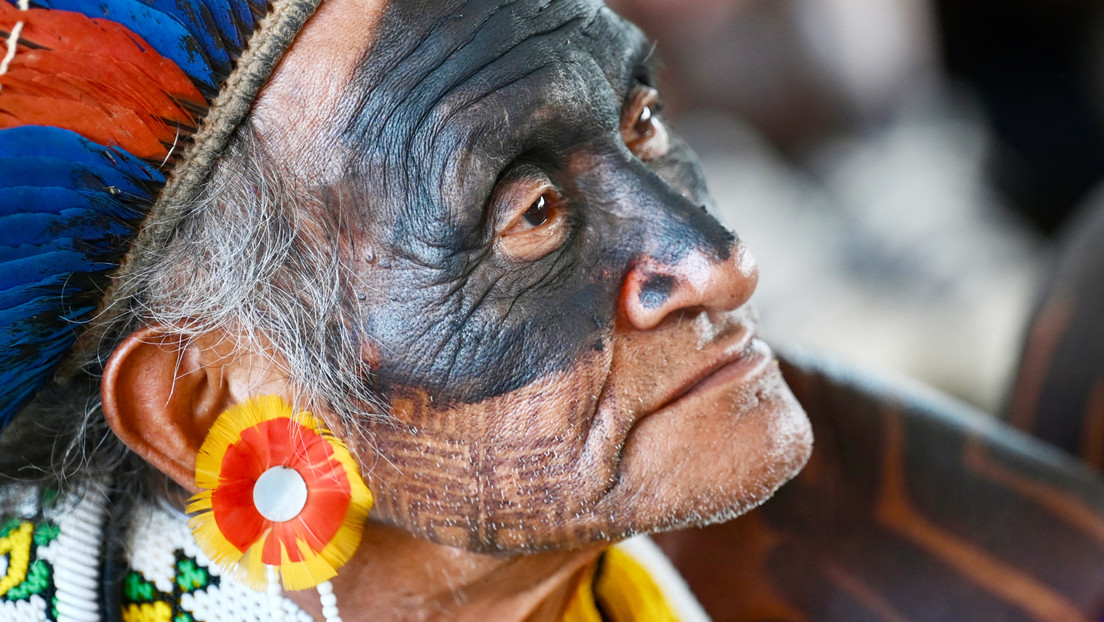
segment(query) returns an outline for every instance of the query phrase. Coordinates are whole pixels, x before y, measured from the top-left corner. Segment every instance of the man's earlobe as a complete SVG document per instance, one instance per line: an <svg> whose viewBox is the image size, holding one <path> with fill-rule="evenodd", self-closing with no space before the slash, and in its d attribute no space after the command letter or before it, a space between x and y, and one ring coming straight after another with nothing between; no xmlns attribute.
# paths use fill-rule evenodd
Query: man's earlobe
<svg viewBox="0 0 1104 622"><path fill-rule="evenodd" d="M199 343L154 327L137 331L126 338L112 354L105 369L101 387L104 416L115 433L128 447L189 491L195 491L194 476L196 455L211 425L217 416L232 405L234 400L223 376L224 366L210 362Z"/></svg>

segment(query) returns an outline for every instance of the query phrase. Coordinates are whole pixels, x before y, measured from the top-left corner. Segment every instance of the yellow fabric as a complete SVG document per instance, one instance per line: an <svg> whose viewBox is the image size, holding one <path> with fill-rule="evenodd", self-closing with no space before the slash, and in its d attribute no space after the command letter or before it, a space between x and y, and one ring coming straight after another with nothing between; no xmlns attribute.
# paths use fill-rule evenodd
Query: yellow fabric
<svg viewBox="0 0 1104 622"><path fill-rule="evenodd" d="M617 548L611 548L605 552L598 566L590 569L584 577L563 616L563 622L678 622L678 618L656 583L643 567L630 556Z"/></svg>

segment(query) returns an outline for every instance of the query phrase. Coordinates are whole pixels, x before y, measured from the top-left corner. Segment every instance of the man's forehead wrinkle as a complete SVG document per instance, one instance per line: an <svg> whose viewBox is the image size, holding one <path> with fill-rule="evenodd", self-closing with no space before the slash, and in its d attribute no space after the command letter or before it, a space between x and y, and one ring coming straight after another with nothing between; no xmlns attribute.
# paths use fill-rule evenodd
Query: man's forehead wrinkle
<svg viewBox="0 0 1104 622"><path fill-rule="evenodd" d="M361 89L360 126L365 119L392 119L399 115L399 107L416 105L427 109L448 89L479 71L485 65L534 34L563 26L577 14L567 2L557 3L561 10L543 11L546 5L502 3L496 1L467 2L462 17L447 14L439 18L410 43L397 50L387 49L373 50L364 60L365 67L382 66L388 68L367 82L368 89ZM366 132L369 137L381 128L374 124L358 128L354 118L352 131Z"/></svg>
<svg viewBox="0 0 1104 622"><path fill-rule="evenodd" d="M475 75L468 81L460 85L437 107L423 115L411 135L411 141L422 146L422 150L429 153L418 153L415 157L422 158L437 151L437 143L442 137L462 131L456 129L459 124L454 123L460 115L494 97L500 92L524 81L552 67L552 62L546 62L533 67L521 75L510 75L502 82L493 83L486 82L486 75L482 76L484 87L462 88L481 78ZM482 130L490 130L495 126L506 125L501 117L482 115L482 119L473 119L480 125ZM483 132L465 132L471 142L478 141ZM429 141L417 141L424 133L429 135ZM464 149L470 150L475 145L464 145ZM504 108L503 113L508 114L510 110Z"/></svg>
<svg viewBox="0 0 1104 622"><path fill-rule="evenodd" d="M528 43L539 45L539 38L565 30L582 32L585 39L601 16L616 18L604 8L586 6L588 14L578 15L578 7L562 2L558 4L570 10L550 21L549 27L533 27L527 22L528 30L510 27L507 31L512 34L520 32L512 41L501 37L503 28L490 25L502 6L498 6L464 39L448 48L446 59L437 66L421 72L406 66L415 65L414 56L431 54L435 41L442 38L433 34L449 27L446 19L439 20L415 47L398 56L403 61L385 75L378 87L366 89L370 95L362 99L356 118L361 130L359 139L353 138L357 144L388 148L389 154L383 156L385 168L393 171L414 163L422 164L440 159L425 156L440 155L439 146L417 138L416 133L432 121L435 108L444 93L463 88L492 65L504 59L519 47ZM525 63L521 61L522 75L510 77L507 66L506 81L493 84L474 101L525 77L540 68L525 69ZM520 22L516 10L507 21L513 27ZM405 140L396 138L393 132L407 135ZM397 160L404 152L407 156L407 163ZM452 112L439 123L448 123ZM374 123L374 119L388 119L384 122ZM412 82L411 86L403 87L402 82ZM417 116L414 123L409 117L413 114ZM502 41L510 42L503 50ZM529 54L542 59L543 54ZM493 54L485 53L492 48Z"/></svg>
<svg viewBox="0 0 1104 622"><path fill-rule="evenodd" d="M586 124L591 135L597 129L616 131L620 112L618 95L608 84L596 83L587 77L602 73L602 69L594 58L586 54L565 53L562 57L548 58L518 74L512 71L496 72L489 67L453 88L436 107L422 115L407 139L408 164L415 164L424 169L428 163L430 176L443 181L461 169L457 163L478 157L503 162L518 154L508 151L525 149L519 142L520 134L545 132L567 139L563 126L551 129L558 116L562 126ZM580 118L578 107L580 100L585 100L589 115ZM533 123L538 115L542 121ZM393 139L385 144L397 144ZM524 51L515 48L511 53Z"/></svg>
<svg viewBox="0 0 1104 622"><path fill-rule="evenodd" d="M405 142L406 170L419 170L419 178L436 180L437 197L469 197L468 193L462 192L466 181L476 186L489 186L490 182L481 166L486 160L482 143L495 134L498 127L508 124L508 109L503 109L504 115L475 114L466 119L460 118L465 112L491 97L499 90L541 71L546 65L542 65L504 84L485 89L473 89L473 93L455 93L456 102L445 102L422 115L407 135ZM438 215L447 218L450 214L442 202ZM465 175L466 170L475 171L476 175Z"/></svg>

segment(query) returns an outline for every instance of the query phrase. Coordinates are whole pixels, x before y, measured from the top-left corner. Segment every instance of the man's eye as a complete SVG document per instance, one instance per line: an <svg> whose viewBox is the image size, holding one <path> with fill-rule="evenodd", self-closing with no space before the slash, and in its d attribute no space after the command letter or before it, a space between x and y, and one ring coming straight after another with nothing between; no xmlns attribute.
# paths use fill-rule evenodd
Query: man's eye
<svg viewBox="0 0 1104 622"><path fill-rule="evenodd" d="M536 227L544 224L548 220L549 212L549 203L545 195L541 195L528 209L523 216L524 220L531 226Z"/></svg>
<svg viewBox="0 0 1104 622"><path fill-rule="evenodd" d="M565 197L542 175L532 175L506 182L497 192L495 202L499 220L496 229L496 246L499 252L518 260L531 261L544 256L564 243L569 229L569 220Z"/></svg>
<svg viewBox="0 0 1104 622"><path fill-rule="evenodd" d="M655 130L653 123L653 115L651 106L646 105L642 109L634 126L636 133L641 136L650 136Z"/></svg>
<svg viewBox="0 0 1104 622"><path fill-rule="evenodd" d="M620 130L624 142L631 152L644 161L654 160L666 154L669 148L669 139L665 126L657 115L660 105L659 93L654 88L639 85L630 92L625 104Z"/></svg>

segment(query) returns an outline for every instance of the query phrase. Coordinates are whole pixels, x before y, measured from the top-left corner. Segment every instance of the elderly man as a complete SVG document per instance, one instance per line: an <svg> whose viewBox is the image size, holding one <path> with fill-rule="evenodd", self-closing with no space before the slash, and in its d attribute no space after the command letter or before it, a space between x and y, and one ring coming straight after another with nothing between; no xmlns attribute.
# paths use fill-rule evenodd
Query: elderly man
<svg viewBox="0 0 1104 622"><path fill-rule="evenodd" d="M750 253L712 217L695 158L662 121L651 46L638 31L596 2L277 1L268 6L243 1L50 2L0 6L9 48L0 75L0 153L3 157L5 342L2 471L8 475L1 543L0 615L3 619L244 620L551 620L955 618L1090 619L1104 601L1104 491L1075 466L934 401L872 399L872 387L840 383L836 373L778 364L759 339L747 303L758 278ZM822 447L802 477L761 510L733 520L764 501L805 464L811 449L810 423L782 378L782 369L810 413ZM673 565L646 539L610 547L634 534L655 533Z"/></svg>

